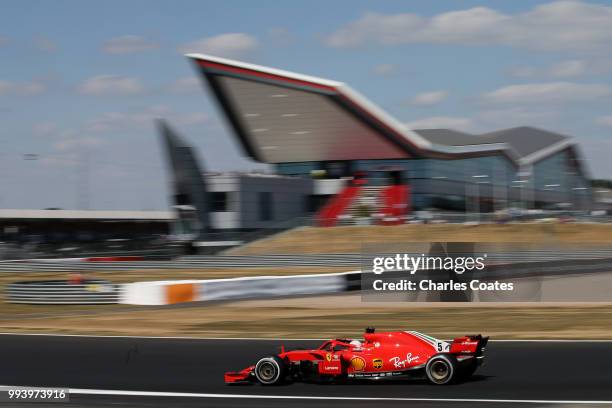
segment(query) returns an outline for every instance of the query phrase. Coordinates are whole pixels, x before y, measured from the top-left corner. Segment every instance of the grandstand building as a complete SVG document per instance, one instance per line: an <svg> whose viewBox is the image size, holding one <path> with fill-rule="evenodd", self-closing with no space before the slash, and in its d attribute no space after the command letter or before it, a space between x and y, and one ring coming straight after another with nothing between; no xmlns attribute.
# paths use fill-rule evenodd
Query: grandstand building
<svg viewBox="0 0 612 408"><path fill-rule="evenodd" d="M193 176L191 186L183 180L177 183L175 165L175 200L177 205L202 209L197 217L200 226L216 229L249 229L313 212L319 217L322 225L332 225L352 214L374 213L382 219L399 219L411 210L436 209L451 211L488 212L511 207L535 209L563 209L586 210L592 207L592 195L585 163L575 142L568 136L532 127L519 127L478 135L447 129L410 129L343 83L200 54L189 54L189 58L194 62L220 107L244 153L255 161L271 164L275 175L223 176ZM217 214L232 211L233 215ZM284 192L291 191L289 200ZM364 201L370 208L364 211Z"/></svg>
<svg viewBox="0 0 612 408"><path fill-rule="evenodd" d="M148 252L152 253L161 248L175 221L173 211L119 211L47 209L43 210L27 209L0 209L0 259L18 259L42 257L59 257L66 258L80 256L87 254L101 254L106 253L119 254L137 250L141 254Z"/></svg>

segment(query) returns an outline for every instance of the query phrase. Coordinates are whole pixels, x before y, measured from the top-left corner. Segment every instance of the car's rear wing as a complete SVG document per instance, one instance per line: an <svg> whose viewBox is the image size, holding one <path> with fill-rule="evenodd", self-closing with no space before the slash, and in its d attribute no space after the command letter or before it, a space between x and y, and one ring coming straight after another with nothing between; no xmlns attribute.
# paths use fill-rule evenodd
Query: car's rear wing
<svg viewBox="0 0 612 408"><path fill-rule="evenodd" d="M480 334L476 335L468 335L454 339L451 345L450 353L455 354L473 354L477 356L483 355L484 351L490 337L484 337Z"/></svg>

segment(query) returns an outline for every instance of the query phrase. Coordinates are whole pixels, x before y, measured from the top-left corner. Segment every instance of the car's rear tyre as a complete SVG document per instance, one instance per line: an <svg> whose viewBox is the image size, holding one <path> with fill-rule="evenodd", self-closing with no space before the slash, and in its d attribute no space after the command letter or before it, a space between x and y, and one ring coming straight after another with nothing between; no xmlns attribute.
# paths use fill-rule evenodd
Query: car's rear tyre
<svg viewBox="0 0 612 408"><path fill-rule="evenodd" d="M259 360L256 365L254 370L257 380L264 385L275 385L280 384L285 381L287 373L287 369L283 360L275 355L270 357L265 357Z"/></svg>
<svg viewBox="0 0 612 408"><path fill-rule="evenodd" d="M446 354L441 354L433 357L429 360L425 368L426 375L430 382L436 385L442 385L451 383L455 380L457 371L457 362L454 356Z"/></svg>

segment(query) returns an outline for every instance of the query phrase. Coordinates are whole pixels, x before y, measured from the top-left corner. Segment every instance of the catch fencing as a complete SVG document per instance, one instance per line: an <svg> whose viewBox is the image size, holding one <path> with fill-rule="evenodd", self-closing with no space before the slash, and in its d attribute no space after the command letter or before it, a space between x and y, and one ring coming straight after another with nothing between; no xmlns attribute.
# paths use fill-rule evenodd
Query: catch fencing
<svg viewBox="0 0 612 408"><path fill-rule="evenodd" d="M29 304L109 304L113 304L118 303L120 294L119 285L115 285L105 280L89 280L81 284L71 283L67 281L40 281L18 282L7 285L5 292L6 301L10 303Z"/></svg>
<svg viewBox="0 0 612 408"><path fill-rule="evenodd" d="M360 253L344 253L340 254L281 254L237 256L187 256L168 261L153 260L148 261L92 262L76 259L60 259L17 261L0 261L0 272L81 272L139 270L155 269L159 270L184 269L220 269L265 267L344 267L356 269L361 267L362 258ZM536 262L570 260L612 258L612 247L593 248L568 250L564 249L549 249L527 250L511 252L488 253L488 262L519 262L523 261Z"/></svg>
<svg viewBox="0 0 612 408"><path fill-rule="evenodd" d="M112 262L89 262L78 260L44 260L10 261L0 262L0 272L41 272L127 270L160 269L195 269L228 268L271 267L306 266L326 266L353 267L361 265L359 254L351 254L292 255L229 256L187 256L168 261L161 261L157 260L147 261Z"/></svg>

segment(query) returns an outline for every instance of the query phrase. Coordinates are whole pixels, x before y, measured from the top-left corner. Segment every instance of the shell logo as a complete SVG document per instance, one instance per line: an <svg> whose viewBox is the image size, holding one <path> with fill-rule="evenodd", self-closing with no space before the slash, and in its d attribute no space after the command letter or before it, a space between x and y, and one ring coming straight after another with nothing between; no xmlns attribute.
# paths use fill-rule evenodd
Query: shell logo
<svg viewBox="0 0 612 408"><path fill-rule="evenodd" d="M365 367L365 361L362 357L354 356L350 361L350 365L353 369L355 371L363 371Z"/></svg>

